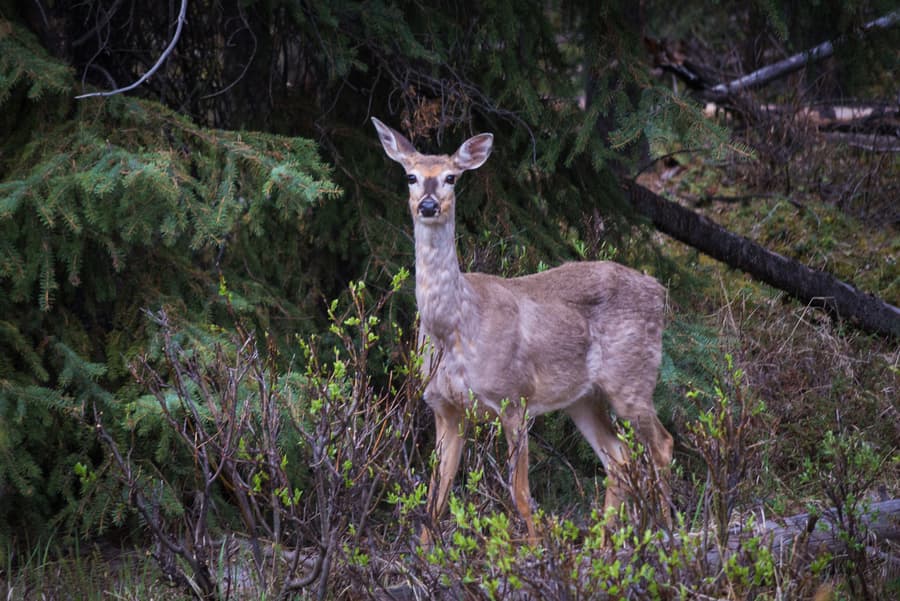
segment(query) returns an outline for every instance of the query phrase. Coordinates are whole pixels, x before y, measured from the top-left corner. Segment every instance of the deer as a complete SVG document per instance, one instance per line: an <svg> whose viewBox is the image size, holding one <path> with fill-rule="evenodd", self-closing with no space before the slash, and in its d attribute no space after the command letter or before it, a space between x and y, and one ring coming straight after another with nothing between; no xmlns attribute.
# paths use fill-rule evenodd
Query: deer
<svg viewBox="0 0 900 601"><path fill-rule="evenodd" d="M493 133L481 133L464 141L452 156L420 154L404 135L372 117L385 154L405 169L414 233L415 255L415 295L419 317L419 344L423 354L423 374L427 374L423 397L434 413L436 460L430 481L426 511L435 527L447 505L452 484L458 470L465 439L464 420L474 412L498 419L508 445L508 487L515 506L526 526L529 542L537 542L528 474L528 425L530 417L553 411L566 412L597 455L608 477L603 507L618 509L625 500L621 473L631 457L627 446L618 436L611 415L631 423L635 437L647 450L662 481L673 456L673 438L658 419L652 397L661 363L666 291L654 278L612 261L569 262L535 274L511 278L461 271L455 242L455 186L463 172L477 169L486 162L493 148ZM432 540L427 526L419 537L424 545ZM661 481L656 490L667 496L667 485Z"/></svg>

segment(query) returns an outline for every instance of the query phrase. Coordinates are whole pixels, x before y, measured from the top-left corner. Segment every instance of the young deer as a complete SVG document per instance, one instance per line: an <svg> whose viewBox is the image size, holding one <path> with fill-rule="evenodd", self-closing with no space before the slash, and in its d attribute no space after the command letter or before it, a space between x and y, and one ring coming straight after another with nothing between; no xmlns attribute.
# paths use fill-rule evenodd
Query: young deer
<svg viewBox="0 0 900 601"><path fill-rule="evenodd" d="M499 416L509 447L509 485L514 502L526 524L530 541L536 541L528 477L526 417L560 409L568 413L599 457L609 477L605 507L618 507L623 499L617 476L629 456L614 430L609 413L610 406L619 419L630 420L639 441L646 445L659 472L665 474L672 457L673 440L658 419L651 399L660 363L665 290L655 279L613 262L570 263L533 275L509 279L478 273L461 273L455 245L455 183L462 172L480 167L490 156L493 134L481 134L466 140L452 156L421 155L405 137L373 117L385 153L404 167L409 185L409 206L414 223L416 294L428 382L423 396L435 413L438 462L430 482L428 510L435 525L446 506L452 482L458 468L464 439L462 420L475 401L479 411ZM428 531L423 529L422 542L429 542Z"/></svg>

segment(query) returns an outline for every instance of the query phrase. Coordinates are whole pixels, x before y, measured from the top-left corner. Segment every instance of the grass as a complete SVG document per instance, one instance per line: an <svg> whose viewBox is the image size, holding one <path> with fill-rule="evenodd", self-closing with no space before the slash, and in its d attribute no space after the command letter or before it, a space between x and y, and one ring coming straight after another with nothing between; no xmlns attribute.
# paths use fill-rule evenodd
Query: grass
<svg viewBox="0 0 900 601"><path fill-rule="evenodd" d="M93 601L123 600L144 601L173 601L187 598L183 592L165 583L156 565L145 550L134 548L115 548L99 543L86 548L77 546L67 552L61 551L56 540L52 539L33 547L26 557L11 555L0 580L0 598L25 601L66 600Z"/></svg>

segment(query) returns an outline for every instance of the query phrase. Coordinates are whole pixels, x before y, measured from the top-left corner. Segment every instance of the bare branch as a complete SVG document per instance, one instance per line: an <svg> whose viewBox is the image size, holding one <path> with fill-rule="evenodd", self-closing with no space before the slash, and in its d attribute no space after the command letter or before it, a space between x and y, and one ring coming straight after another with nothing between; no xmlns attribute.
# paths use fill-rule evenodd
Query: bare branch
<svg viewBox="0 0 900 601"><path fill-rule="evenodd" d="M84 44L102 28L106 26L118 10L123 0L116 0L112 6L108 10L104 10L102 16L98 18L95 26L72 42L72 47L76 48ZM102 10L102 7L98 7L98 10Z"/></svg>
<svg viewBox="0 0 900 601"><path fill-rule="evenodd" d="M140 86L154 74L173 51L180 37L186 16L187 0L182 0L177 22L176 30L171 41L155 64L140 78L130 85L125 87L103 92L95 92L79 95L74 98L79 99L98 96L105 97L130 91Z"/></svg>
<svg viewBox="0 0 900 601"><path fill-rule="evenodd" d="M45 28L49 29L50 26L49 23L46 12L40 0L34 0L34 3L37 7L41 15L42 20Z"/></svg>
<svg viewBox="0 0 900 601"><path fill-rule="evenodd" d="M201 100L212 98L225 93L242 80L246 74L254 60L257 52L258 46L257 38L252 29L247 19L242 5L238 4L238 8L240 17L253 42L253 49L249 58L248 58L240 75L225 87L217 91L200 97Z"/></svg>

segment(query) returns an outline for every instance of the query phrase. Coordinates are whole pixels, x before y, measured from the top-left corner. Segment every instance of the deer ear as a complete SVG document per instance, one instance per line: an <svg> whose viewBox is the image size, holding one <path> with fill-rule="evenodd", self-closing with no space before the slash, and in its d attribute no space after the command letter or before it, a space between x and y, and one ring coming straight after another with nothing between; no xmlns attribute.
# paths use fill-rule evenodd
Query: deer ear
<svg viewBox="0 0 900 601"><path fill-rule="evenodd" d="M382 145L387 155L395 161L404 164L410 156L418 153L410 141L397 131L389 127L373 116L372 121L378 133Z"/></svg>
<svg viewBox="0 0 900 601"><path fill-rule="evenodd" d="M472 170L481 166L489 157L492 149L493 141L493 135L489 133L483 133L475 136L465 141L451 158L459 169L464 170Z"/></svg>

